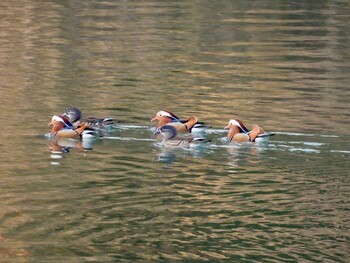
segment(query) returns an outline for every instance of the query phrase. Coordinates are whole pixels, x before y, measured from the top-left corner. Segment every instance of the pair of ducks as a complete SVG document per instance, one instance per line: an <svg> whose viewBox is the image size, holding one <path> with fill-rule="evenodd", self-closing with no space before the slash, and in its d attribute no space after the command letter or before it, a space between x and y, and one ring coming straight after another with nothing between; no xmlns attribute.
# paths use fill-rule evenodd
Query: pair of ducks
<svg viewBox="0 0 350 263"><path fill-rule="evenodd" d="M82 115L81 111L77 108L68 108L63 114L59 115L54 115L51 120L48 126L52 126L51 132L51 136L58 139L71 138L73 139L88 138L99 136L99 129L111 126L114 124L114 119L110 118L98 118L90 117L82 120Z"/></svg>
<svg viewBox="0 0 350 263"><path fill-rule="evenodd" d="M186 120L180 120L177 116L172 113L168 111L159 111L156 115L151 121L158 121L156 134L160 133L163 137L163 144L168 147L181 147L193 144L197 144L205 142L208 142L208 140L204 138L199 138L189 137L191 138L176 137L177 132L192 132L195 130L202 130L208 128L203 122L199 122L196 117L192 116ZM242 121L233 119L231 119L224 129L229 129L227 137L228 141L232 143L235 142L256 142L267 141L269 137L275 135L272 133L265 133L263 129L257 125L254 125L252 130L250 132L245 126Z"/></svg>
<svg viewBox="0 0 350 263"><path fill-rule="evenodd" d="M98 129L111 126L116 122L111 118L92 118L82 119L82 114L80 110L76 108L69 108L61 115L56 115L52 117L51 122L47 125L52 126L51 132L51 136L55 138L71 138L75 139L93 137L98 136ZM180 147L207 142L209 141L205 138L185 137L177 137L177 132L187 132L192 133L204 130L209 127L202 122L199 122L197 118L192 116L186 120L182 120L172 113L168 111L158 111L155 117L150 120L153 121L158 121L156 126L157 130L156 134L160 134L164 137L162 143L168 147ZM250 132L240 120L231 119L225 128L230 130L227 136L229 142L252 142L265 141L274 134L270 133L265 133L261 127L255 125Z"/></svg>

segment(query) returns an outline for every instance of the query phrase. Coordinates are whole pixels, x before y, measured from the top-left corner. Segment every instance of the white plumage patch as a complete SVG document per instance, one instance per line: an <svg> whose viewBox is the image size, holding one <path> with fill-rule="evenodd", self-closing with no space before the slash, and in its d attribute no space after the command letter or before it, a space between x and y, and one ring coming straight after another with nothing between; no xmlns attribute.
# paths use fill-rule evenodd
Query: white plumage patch
<svg viewBox="0 0 350 263"><path fill-rule="evenodd" d="M240 124L240 123L233 119L231 119L229 123L229 124L233 126L237 126L241 128L242 128Z"/></svg>

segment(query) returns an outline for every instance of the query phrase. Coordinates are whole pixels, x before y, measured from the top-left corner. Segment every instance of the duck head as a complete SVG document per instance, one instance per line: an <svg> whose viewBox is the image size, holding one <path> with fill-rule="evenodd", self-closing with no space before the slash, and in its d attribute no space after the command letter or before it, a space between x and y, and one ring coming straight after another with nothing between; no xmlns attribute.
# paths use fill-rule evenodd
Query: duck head
<svg viewBox="0 0 350 263"><path fill-rule="evenodd" d="M249 132L249 131L243 123L243 122L237 119L231 119L225 127L225 129L230 129L230 128L235 126L239 128L240 132L245 133Z"/></svg>
<svg viewBox="0 0 350 263"><path fill-rule="evenodd" d="M73 125L72 124L65 115L55 115L51 118L51 122L47 125L50 126L51 126L55 123L53 122L61 122L63 123L65 128L73 128Z"/></svg>
<svg viewBox="0 0 350 263"><path fill-rule="evenodd" d="M82 118L82 114L80 110L78 108L72 107L73 108L68 108L63 115L64 116L68 117L69 121L74 123L75 122L81 119Z"/></svg>
<svg viewBox="0 0 350 263"><path fill-rule="evenodd" d="M66 118L62 116L54 115L51 120L49 124L48 122L48 126L52 126L51 133L51 135L55 135L58 131L62 129L66 126L67 126L69 122Z"/></svg>
<svg viewBox="0 0 350 263"><path fill-rule="evenodd" d="M229 129L229 132L227 136L228 140L231 141L234 135L238 133L246 133L250 131L245 127L245 126L242 121L241 121L237 119L231 119L225 127L225 129Z"/></svg>
<svg viewBox="0 0 350 263"><path fill-rule="evenodd" d="M159 133L163 136L164 139L163 140L165 141L176 136L177 132L176 133L176 128L172 126L168 125L166 125L162 126L162 127L158 129Z"/></svg>
<svg viewBox="0 0 350 263"><path fill-rule="evenodd" d="M169 121L176 121L180 119L173 113L169 111L164 111L162 110L157 112L155 117L150 120L153 121L161 121L161 119L166 118L171 120Z"/></svg>

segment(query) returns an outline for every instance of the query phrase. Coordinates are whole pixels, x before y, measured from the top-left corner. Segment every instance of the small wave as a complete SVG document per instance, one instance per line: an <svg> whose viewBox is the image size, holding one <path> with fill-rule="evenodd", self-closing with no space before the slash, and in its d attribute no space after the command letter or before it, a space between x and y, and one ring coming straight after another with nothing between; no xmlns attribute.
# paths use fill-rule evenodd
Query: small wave
<svg viewBox="0 0 350 263"><path fill-rule="evenodd" d="M314 142L310 142L294 141L273 141L276 143L286 144L284 143L293 144L300 144L310 146L319 147L327 144L325 143Z"/></svg>
<svg viewBox="0 0 350 263"><path fill-rule="evenodd" d="M316 149L308 148L299 147L295 147L290 145L280 144L281 145L276 145L280 148L284 148L291 152L298 152L315 153L320 153L320 150Z"/></svg>
<svg viewBox="0 0 350 263"><path fill-rule="evenodd" d="M309 134L301 133L285 132L273 132L277 135L279 134L281 135L296 136L308 136L310 137L317 136L317 134Z"/></svg>
<svg viewBox="0 0 350 263"><path fill-rule="evenodd" d="M321 137L330 138L339 138L339 136L337 135L320 135Z"/></svg>
<svg viewBox="0 0 350 263"><path fill-rule="evenodd" d="M340 137L338 135L322 134L317 134L309 133L311 134L303 133L286 132L273 132L276 134L291 136L299 136L312 137L319 136L325 138L336 138Z"/></svg>
<svg viewBox="0 0 350 263"><path fill-rule="evenodd" d="M51 133L46 133L45 135L44 133L44 137L47 139L51 139L52 137Z"/></svg>
<svg viewBox="0 0 350 263"><path fill-rule="evenodd" d="M221 129L206 129L205 132L209 134L216 134L227 133L228 131L229 130Z"/></svg>
<svg viewBox="0 0 350 263"><path fill-rule="evenodd" d="M350 154L350 151L342 150L332 150L329 152L336 153L343 153Z"/></svg>
<svg viewBox="0 0 350 263"><path fill-rule="evenodd" d="M156 141L153 139L142 138L126 137L121 137L113 136L110 136L106 137L102 137L106 139L116 140L131 141Z"/></svg>
<svg viewBox="0 0 350 263"><path fill-rule="evenodd" d="M289 148L289 151L294 152L299 152L314 153L320 153L320 151L315 149L305 148Z"/></svg>
<svg viewBox="0 0 350 263"><path fill-rule="evenodd" d="M117 128L120 129L124 130L133 129L151 129L154 127L139 125L118 125Z"/></svg>

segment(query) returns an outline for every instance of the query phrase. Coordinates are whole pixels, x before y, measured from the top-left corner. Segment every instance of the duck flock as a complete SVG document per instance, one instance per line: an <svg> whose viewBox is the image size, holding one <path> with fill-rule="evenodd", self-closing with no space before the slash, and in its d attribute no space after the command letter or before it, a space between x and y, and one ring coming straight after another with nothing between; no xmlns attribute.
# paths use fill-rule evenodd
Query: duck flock
<svg viewBox="0 0 350 263"><path fill-rule="evenodd" d="M173 148L186 147L210 142L207 138L197 137L193 134L199 134L198 131L204 131L210 127L203 122L198 121L197 117L192 116L187 119L181 119L171 112L162 110L156 113L155 117L150 120L153 122L157 122L155 135L160 137L164 147ZM115 127L116 121L112 118L97 118L93 117L83 118L80 109L72 107L67 109L62 115L54 115L48 125L51 127L50 138L65 139L71 139L84 140L103 136L102 131ZM232 143L249 142L253 143L258 142L266 142L275 133L267 133L259 125L254 125L251 130L247 129L243 122L237 119L231 119L224 129L228 129L227 139L228 143ZM192 136L182 136L178 134L189 134Z"/></svg>

